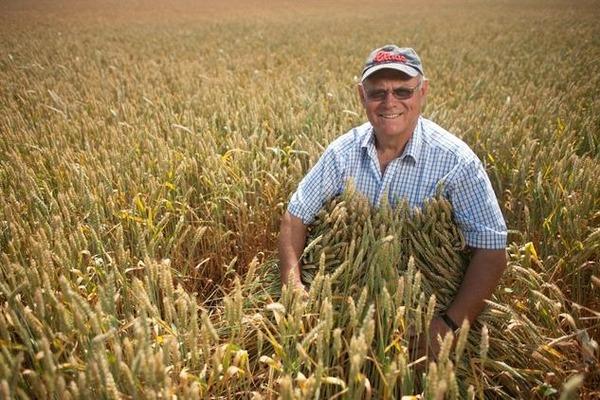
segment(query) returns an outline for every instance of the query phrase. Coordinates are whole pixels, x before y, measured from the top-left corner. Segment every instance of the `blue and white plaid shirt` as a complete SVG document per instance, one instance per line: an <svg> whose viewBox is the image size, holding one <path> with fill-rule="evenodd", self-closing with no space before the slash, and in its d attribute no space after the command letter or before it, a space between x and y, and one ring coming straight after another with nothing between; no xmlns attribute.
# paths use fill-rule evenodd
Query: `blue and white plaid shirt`
<svg viewBox="0 0 600 400"><path fill-rule="evenodd" d="M369 122L351 130L331 143L316 164L301 181L288 206L288 211L308 225L313 221L316 214L329 199L341 193L350 178L354 181L357 190L367 196L373 204L380 204L382 197L387 194L389 204L395 206L399 199L407 198L410 207L422 207L425 199L435 196L438 184L443 184L443 195L452 202L455 219L464 234L468 245L475 248L501 249L506 247L507 228L489 179L480 160L464 142L431 121L420 116L417 126L402 155L390 162L382 176L374 142L373 128Z"/></svg>

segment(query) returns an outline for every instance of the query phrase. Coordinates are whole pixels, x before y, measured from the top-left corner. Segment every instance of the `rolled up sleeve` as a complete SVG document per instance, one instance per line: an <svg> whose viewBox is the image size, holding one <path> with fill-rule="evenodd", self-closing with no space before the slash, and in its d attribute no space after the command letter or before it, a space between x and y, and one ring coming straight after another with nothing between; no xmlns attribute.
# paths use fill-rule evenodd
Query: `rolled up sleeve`
<svg viewBox="0 0 600 400"><path fill-rule="evenodd" d="M480 160L476 159L463 165L449 186L449 197L453 206L456 221L465 236L466 241L468 245L475 248L492 249L502 249L506 247L507 237L507 227L499 206L497 198L492 187L488 176Z"/></svg>
<svg viewBox="0 0 600 400"><path fill-rule="evenodd" d="M301 181L296 191L292 196L288 205L287 211L291 214L301 219L306 226L312 223L317 213L328 200L341 192L343 185L343 181L340 167L335 152L330 145L325 151L319 160Z"/></svg>

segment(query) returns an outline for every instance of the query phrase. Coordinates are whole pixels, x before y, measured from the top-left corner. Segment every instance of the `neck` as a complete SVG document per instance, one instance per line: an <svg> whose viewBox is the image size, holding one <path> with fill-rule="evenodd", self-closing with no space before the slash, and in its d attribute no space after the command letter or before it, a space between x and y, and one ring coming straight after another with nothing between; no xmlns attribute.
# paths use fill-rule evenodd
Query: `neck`
<svg viewBox="0 0 600 400"><path fill-rule="evenodd" d="M384 155L392 159L401 155L404 150L406 145L417 128L418 119L407 129L395 135L383 135L374 130L375 142L375 146L379 155Z"/></svg>
<svg viewBox="0 0 600 400"><path fill-rule="evenodd" d="M390 138L388 137L382 137L375 132L375 146L379 154L383 154L395 157L397 157L401 155L407 143L412 135L404 135L397 137Z"/></svg>
<svg viewBox="0 0 600 400"><path fill-rule="evenodd" d="M389 136L391 135L382 135L374 131L375 146L380 168L382 174L384 173L389 163L396 158L400 157L404 151L407 144L416 129L416 122L410 130L401 133L397 135Z"/></svg>
<svg viewBox="0 0 600 400"><path fill-rule="evenodd" d="M380 170L382 175L384 174L387 167L390 162L401 155L410 137L390 138L381 138L375 132L375 147L377 151L377 157L379 162Z"/></svg>

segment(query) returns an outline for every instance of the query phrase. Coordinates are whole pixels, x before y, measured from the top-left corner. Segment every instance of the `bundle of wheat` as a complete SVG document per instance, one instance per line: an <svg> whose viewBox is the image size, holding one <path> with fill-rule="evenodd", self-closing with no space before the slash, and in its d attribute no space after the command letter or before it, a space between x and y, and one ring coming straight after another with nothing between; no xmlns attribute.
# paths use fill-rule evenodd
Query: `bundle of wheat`
<svg viewBox="0 0 600 400"><path fill-rule="evenodd" d="M409 333L428 336L428 326L434 315L447 308L456 294L469 261L469 252L462 234L453 220L451 204L441 196L428 200L422 209L411 210L402 201L395 209L386 205L372 208L367 199L350 189L323 207L309 231L309 240L302 257L302 279L309 288L307 301L300 302L288 291L280 292L277 263L273 261L265 264L267 272L262 279L270 296L249 295L248 298L261 299L254 307L269 298L281 298L280 302L267 304L259 324L248 323L242 347L249 349L254 359L266 361L284 383L282 391L289 390L290 396L350 394L354 396L374 392L376 396L391 397L422 392L434 396L445 394L451 398L461 398L469 393L509 398L529 394L543 386L544 378L548 373L561 376L560 367L565 358L561 352L545 345L549 342L540 327L495 296L470 330L466 321L454 343L449 336L443 344L436 361L426 365L424 360L412 360L408 351ZM511 261L510 278L530 271ZM258 330L267 343L258 353L254 344ZM549 307L556 309L556 302L545 296ZM542 281L531 288L541 290ZM324 385L333 381L340 385Z"/></svg>

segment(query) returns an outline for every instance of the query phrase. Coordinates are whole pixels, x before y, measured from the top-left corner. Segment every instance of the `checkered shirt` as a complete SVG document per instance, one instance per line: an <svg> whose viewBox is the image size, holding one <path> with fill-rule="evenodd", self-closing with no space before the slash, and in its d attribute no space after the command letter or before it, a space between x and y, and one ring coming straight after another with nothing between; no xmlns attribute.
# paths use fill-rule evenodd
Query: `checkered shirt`
<svg viewBox="0 0 600 400"><path fill-rule="evenodd" d="M390 205L395 206L400 199L407 199L411 207L423 207L425 199L435 196L438 184L443 184L443 195L452 203L455 220L465 236L467 244L473 248L501 249L506 247L507 230L498 202L482 163L470 148L461 140L431 121L420 116L417 126L402 155L390 162L382 175L377 157L372 126L368 123L359 126L338 138L329 145L316 164L301 181L297 190L292 196L287 210L307 225L313 222L316 214L329 199L341 193L349 180L353 180L357 190L369 198L372 204L378 205L385 195Z"/></svg>

